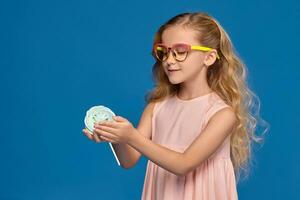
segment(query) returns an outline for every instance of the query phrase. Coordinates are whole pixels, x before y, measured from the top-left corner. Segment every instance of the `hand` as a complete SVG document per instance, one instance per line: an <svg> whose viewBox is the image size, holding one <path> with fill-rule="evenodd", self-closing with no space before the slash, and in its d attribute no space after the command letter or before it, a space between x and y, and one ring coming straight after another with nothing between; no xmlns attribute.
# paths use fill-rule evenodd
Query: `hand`
<svg viewBox="0 0 300 200"><path fill-rule="evenodd" d="M96 142L97 143L104 142L108 142L117 143L114 141L110 141L110 140L106 138L100 137L95 133L91 133L87 128L85 128L82 130L83 132L88 138L89 139Z"/></svg>
<svg viewBox="0 0 300 200"><path fill-rule="evenodd" d="M128 143L137 132L137 131L131 123L126 119L120 116L115 116L112 118L116 121L110 122L112 121L103 121L99 123L95 123L94 130L94 131L98 136L101 135L101 137L105 140L115 141L117 143Z"/></svg>

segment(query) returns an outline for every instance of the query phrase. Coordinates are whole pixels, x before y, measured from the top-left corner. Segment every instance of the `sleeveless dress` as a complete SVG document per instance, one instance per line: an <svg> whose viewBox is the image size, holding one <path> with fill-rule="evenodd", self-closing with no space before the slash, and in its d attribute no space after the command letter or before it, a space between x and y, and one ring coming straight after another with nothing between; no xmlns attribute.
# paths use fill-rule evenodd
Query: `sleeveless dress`
<svg viewBox="0 0 300 200"><path fill-rule="evenodd" d="M198 167L184 176L178 176L148 160L142 195L142 200L234 200L238 199L234 170L232 162L230 158L230 134L224 141L222 145L205 161L201 163ZM152 121L152 134L151 139L153 142L178 152L184 152L207 125L209 119L218 111L229 106L214 92L197 97L190 100L182 100L176 95L168 97L162 101L156 102L153 110Z"/></svg>

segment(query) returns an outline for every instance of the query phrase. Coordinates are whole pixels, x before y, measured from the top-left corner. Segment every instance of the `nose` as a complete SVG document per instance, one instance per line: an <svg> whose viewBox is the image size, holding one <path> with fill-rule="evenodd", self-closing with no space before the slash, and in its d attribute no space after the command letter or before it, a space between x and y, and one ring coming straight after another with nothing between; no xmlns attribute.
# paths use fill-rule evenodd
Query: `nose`
<svg viewBox="0 0 300 200"><path fill-rule="evenodd" d="M166 60L167 65L171 65L175 63L176 63L176 61L173 55L172 51L169 51L169 54Z"/></svg>

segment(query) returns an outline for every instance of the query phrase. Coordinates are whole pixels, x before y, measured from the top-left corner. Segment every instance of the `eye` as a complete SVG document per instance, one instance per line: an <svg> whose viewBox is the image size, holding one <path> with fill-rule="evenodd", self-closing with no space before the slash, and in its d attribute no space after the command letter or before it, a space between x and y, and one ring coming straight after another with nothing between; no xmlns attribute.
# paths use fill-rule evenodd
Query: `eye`
<svg viewBox="0 0 300 200"><path fill-rule="evenodd" d="M186 51L176 51L176 54L181 55L186 54Z"/></svg>
<svg viewBox="0 0 300 200"><path fill-rule="evenodd" d="M176 53L181 54L183 54L187 52L188 51L186 47L184 46L177 46L175 49Z"/></svg>

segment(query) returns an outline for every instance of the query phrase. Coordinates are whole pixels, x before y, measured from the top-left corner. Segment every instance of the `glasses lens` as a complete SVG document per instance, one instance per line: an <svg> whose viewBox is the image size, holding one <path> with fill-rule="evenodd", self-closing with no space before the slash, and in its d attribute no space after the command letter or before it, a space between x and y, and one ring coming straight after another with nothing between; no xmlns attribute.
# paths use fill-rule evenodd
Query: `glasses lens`
<svg viewBox="0 0 300 200"><path fill-rule="evenodd" d="M171 52L173 57L178 61L184 61L186 59L189 49L188 51L188 46L180 44L179 44L175 46ZM161 61L165 61L167 59L168 55L168 50L165 46L161 45L157 45L155 49L154 48L154 53L156 58Z"/></svg>
<svg viewBox="0 0 300 200"><path fill-rule="evenodd" d="M186 46L182 45L179 45L174 47L173 55L176 60L181 61L185 60L187 56L188 52L188 50Z"/></svg>
<svg viewBox="0 0 300 200"><path fill-rule="evenodd" d="M164 46L160 46L158 45L154 51L155 51L155 55L160 61L164 61L167 57L167 53L168 53L166 48Z"/></svg>

